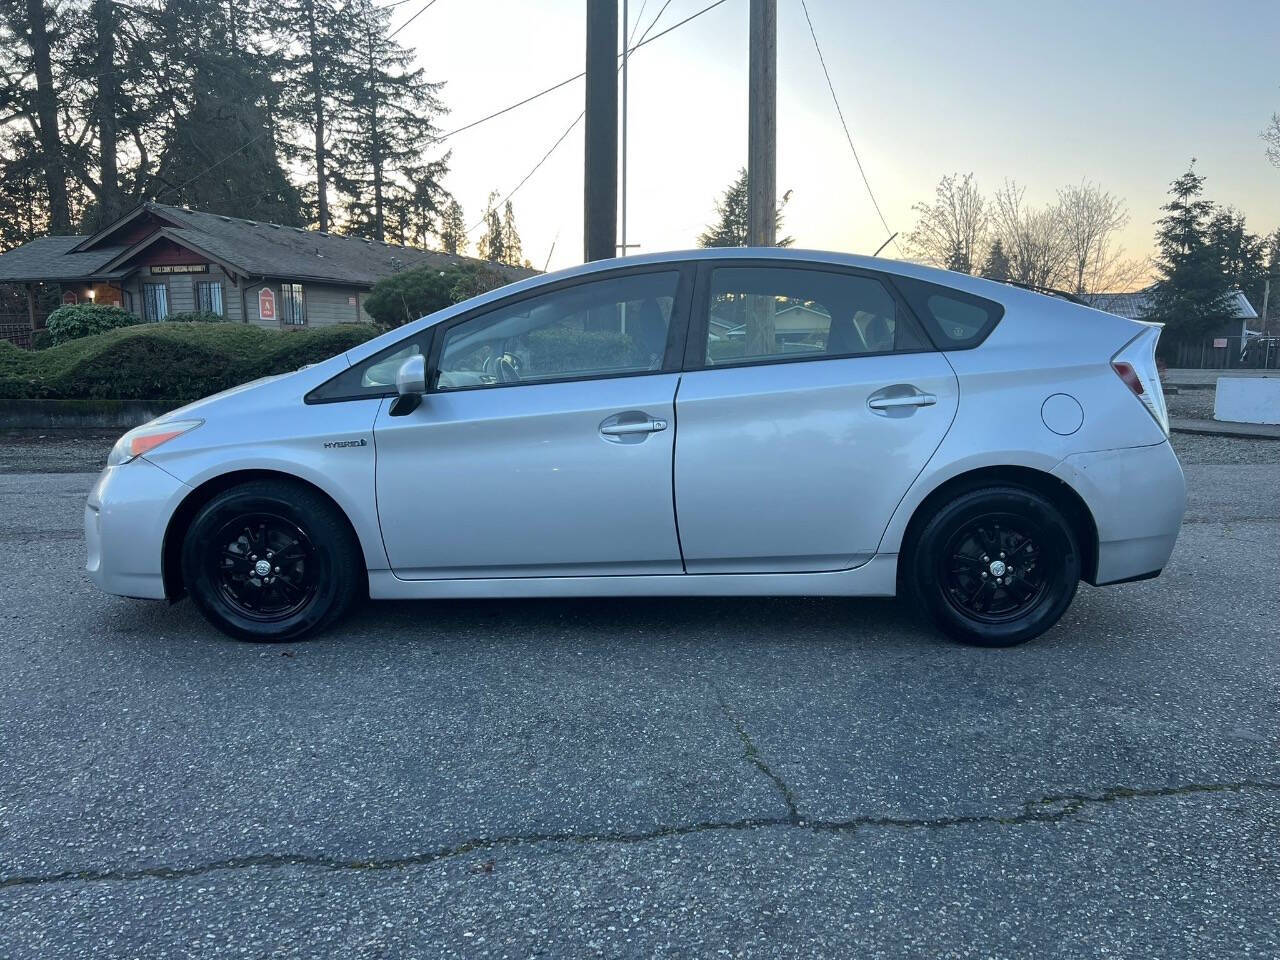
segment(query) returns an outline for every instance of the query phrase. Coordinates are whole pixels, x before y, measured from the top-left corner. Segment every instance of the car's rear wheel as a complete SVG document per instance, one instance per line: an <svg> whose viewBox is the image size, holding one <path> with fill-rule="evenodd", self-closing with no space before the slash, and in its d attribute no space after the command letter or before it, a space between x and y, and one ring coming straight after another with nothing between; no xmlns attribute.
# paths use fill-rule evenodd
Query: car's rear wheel
<svg viewBox="0 0 1280 960"><path fill-rule="evenodd" d="M1032 639L1055 625L1073 599L1081 573L1081 557L1072 527L1061 511L1042 494L1016 487L994 487L967 491L944 505L925 523L909 549L906 569L916 596L936 624L946 635L965 643L984 646L1010 646Z"/></svg>
<svg viewBox="0 0 1280 960"><path fill-rule="evenodd" d="M330 501L305 485L285 480L256 480L220 492L196 513L182 547L182 570L187 591L206 618L220 630L239 639L264 642L297 640L333 622L348 610L358 595L361 573L358 546L344 517Z"/></svg>

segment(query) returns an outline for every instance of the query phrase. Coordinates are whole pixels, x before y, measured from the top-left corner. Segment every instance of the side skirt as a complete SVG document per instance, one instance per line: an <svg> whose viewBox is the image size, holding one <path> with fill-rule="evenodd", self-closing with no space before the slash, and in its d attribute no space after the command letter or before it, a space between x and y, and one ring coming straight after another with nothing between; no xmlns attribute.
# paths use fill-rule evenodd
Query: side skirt
<svg viewBox="0 0 1280 960"><path fill-rule="evenodd" d="M369 572L369 596L374 599L510 598L617 596L895 596L898 554L877 554L864 564L851 570L817 573L757 574L695 574L632 576L401 580L388 570Z"/></svg>

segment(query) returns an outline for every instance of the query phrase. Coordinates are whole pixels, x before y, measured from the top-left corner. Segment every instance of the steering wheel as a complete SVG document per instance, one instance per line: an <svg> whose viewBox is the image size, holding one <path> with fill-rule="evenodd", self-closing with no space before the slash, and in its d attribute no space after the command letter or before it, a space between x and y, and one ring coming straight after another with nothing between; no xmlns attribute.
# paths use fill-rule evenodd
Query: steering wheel
<svg viewBox="0 0 1280 960"><path fill-rule="evenodd" d="M518 382L520 378L516 364L510 355L505 353L497 358L496 367L498 378L500 382L507 383Z"/></svg>

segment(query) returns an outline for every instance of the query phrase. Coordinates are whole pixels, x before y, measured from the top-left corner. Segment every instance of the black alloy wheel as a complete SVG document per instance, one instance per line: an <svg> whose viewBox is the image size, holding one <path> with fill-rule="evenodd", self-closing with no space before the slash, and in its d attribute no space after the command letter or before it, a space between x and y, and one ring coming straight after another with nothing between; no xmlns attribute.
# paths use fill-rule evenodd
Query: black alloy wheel
<svg viewBox="0 0 1280 960"><path fill-rule="evenodd" d="M323 628L345 613L361 593L365 578L359 545L349 523L333 502L311 486L284 478L249 481L218 493L197 511L182 543L181 564L186 590L211 624L235 638L253 641L292 641Z"/></svg>
<svg viewBox="0 0 1280 960"><path fill-rule="evenodd" d="M904 548L903 580L935 625L954 640L981 646L1011 646L1033 638L1054 626L1074 597L1081 574L1081 560L1076 534L1062 510L1043 494L1029 489L1005 486L967 490L937 508Z"/></svg>

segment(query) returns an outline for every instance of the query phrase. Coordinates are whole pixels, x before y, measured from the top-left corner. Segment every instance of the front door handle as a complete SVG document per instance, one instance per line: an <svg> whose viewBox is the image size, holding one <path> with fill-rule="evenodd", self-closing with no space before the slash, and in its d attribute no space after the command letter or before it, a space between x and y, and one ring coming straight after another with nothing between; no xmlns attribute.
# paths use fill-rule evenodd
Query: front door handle
<svg viewBox="0 0 1280 960"><path fill-rule="evenodd" d="M644 421L634 422L618 423L602 425L599 432L606 436L624 436L659 432L667 429L667 421L659 419L649 419Z"/></svg>
<svg viewBox="0 0 1280 960"><path fill-rule="evenodd" d="M868 405L871 409L880 410L907 407L919 407L935 405L937 401L936 395L924 393L904 396L880 397L868 399Z"/></svg>

